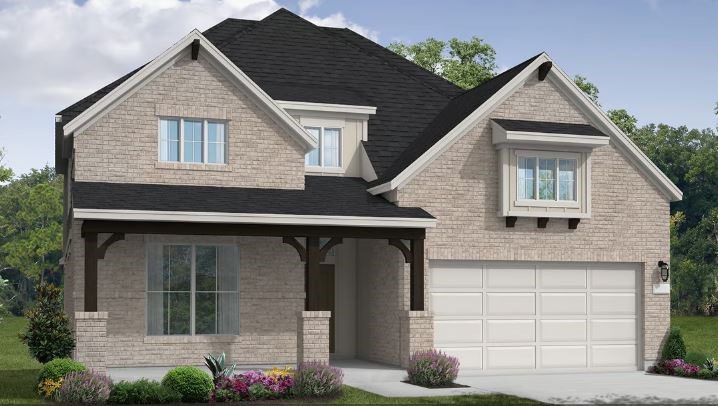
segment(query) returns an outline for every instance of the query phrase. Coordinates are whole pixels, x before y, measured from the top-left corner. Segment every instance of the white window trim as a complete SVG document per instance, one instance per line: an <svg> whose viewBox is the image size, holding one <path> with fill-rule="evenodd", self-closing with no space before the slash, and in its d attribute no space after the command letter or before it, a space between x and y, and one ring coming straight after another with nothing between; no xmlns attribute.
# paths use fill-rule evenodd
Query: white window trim
<svg viewBox="0 0 718 406"><path fill-rule="evenodd" d="M158 119L158 139L157 143L158 147L158 162L170 164L211 165L209 166L225 166L229 165L229 147L228 124L228 120L194 118L190 117L160 116ZM185 120L192 121L201 121L203 126L202 131L202 139L203 149L201 162L185 161L184 156L184 149L185 137L184 126ZM179 161L165 160L161 160L161 143L162 139L161 130L161 120L177 120L179 123L178 136L179 134L179 148L178 146ZM208 123L220 124L224 125L224 137L225 141L224 156L224 163L208 163L208 149L209 145L208 134Z"/></svg>
<svg viewBox="0 0 718 406"><path fill-rule="evenodd" d="M238 330L236 334L195 334L195 315L196 275L196 246L229 246L236 247L238 252L236 268L237 276L237 287L236 291L216 290L215 293L236 293L238 303L240 300L240 270L239 247L237 243L201 243L186 241L173 241L151 240L146 242L145 248L145 337L232 337L239 336L241 332L241 327L240 310L236 313ZM149 251L151 245L159 245L163 247L167 245L187 245L192 247L190 277L190 334L167 334L151 335L148 333L149 321L149 293L159 293L174 292L165 290L157 291L150 291L148 286L149 274ZM175 292L187 292L185 291L174 291Z"/></svg>
<svg viewBox="0 0 718 406"><path fill-rule="evenodd" d="M528 207L550 207L573 208L579 208L580 177L579 173L581 166L581 154L579 153L526 150L515 150L516 162L516 177L515 181L516 195L515 206ZM539 181L539 173L538 169L539 163L539 159L556 159L555 185L557 189L555 192L556 200L543 200L538 198L539 191L538 187ZM574 191L575 200L559 200L558 186L559 184L559 159L572 159L576 161L576 167ZM518 176L519 176L518 163L520 158L536 158L536 166L534 180L535 199L520 199Z"/></svg>
<svg viewBox="0 0 718 406"><path fill-rule="evenodd" d="M305 125L305 130L310 128L319 130L317 151L318 150L319 155L319 165L310 165L306 164L306 157L305 160L305 167L307 171L315 172L338 173L343 173L343 161L342 157L343 151L343 138L344 128L343 126L319 125ZM339 130L338 156L339 166L324 166L324 133L325 129ZM309 151L305 156L309 154Z"/></svg>

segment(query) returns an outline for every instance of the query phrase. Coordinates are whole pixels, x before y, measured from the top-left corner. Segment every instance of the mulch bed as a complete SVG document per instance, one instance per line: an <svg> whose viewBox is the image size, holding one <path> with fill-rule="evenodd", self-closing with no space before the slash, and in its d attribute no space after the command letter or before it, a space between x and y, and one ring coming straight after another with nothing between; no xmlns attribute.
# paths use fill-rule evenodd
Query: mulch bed
<svg viewBox="0 0 718 406"><path fill-rule="evenodd" d="M452 383L448 385L440 386L430 387L419 385L414 384L407 380L403 381L400 382L404 383L425 388L430 389L437 389L458 388L467 388L471 386L456 383Z"/></svg>

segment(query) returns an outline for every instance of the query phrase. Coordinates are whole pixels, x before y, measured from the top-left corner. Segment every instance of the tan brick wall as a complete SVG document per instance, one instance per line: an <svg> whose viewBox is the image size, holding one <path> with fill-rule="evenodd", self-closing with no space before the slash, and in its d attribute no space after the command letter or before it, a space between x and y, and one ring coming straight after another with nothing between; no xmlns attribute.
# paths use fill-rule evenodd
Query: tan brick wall
<svg viewBox="0 0 718 406"><path fill-rule="evenodd" d="M517 260L536 261L599 261L637 263L644 267L644 358L650 360L656 358L670 322L668 295L653 295L652 284L658 282L656 262L669 259L669 201L613 144L596 149L592 155L592 218L581 220L577 230L568 230L566 219L550 219L547 229L537 229L536 219L520 218L514 228L506 228L504 218L498 216L498 156L492 143L490 119L484 119L398 192L400 206L420 206L438 218L438 227L427 230L427 259ZM490 116L568 122L586 122L586 118L550 83L533 80L498 107ZM430 271L427 267L426 281L428 285Z"/></svg>
<svg viewBox="0 0 718 406"><path fill-rule="evenodd" d="M74 351L74 359L84 364L89 369L101 374L106 373L107 363L108 344L107 335L107 322L108 316L107 312L76 312L74 315L74 333L76 341L76 347Z"/></svg>
<svg viewBox="0 0 718 406"><path fill-rule="evenodd" d="M306 362L316 362L329 363L329 351L330 339L329 324L331 316L331 311L301 311L297 313L297 363Z"/></svg>
<svg viewBox="0 0 718 406"><path fill-rule="evenodd" d="M433 348L433 319L429 311L404 311L401 315L401 347L400 354L402 367L407 367L411 355L417 351L425 350L429 350Z"/></svg>
<svg viewBox="0 0 718 406"><path fill-rule="evenodd" d="M245 92L240 90L209 63L201 53L197 61L190 60L188 50L186 55L75 138L75 178L79 181L86 181L260 187L300 189L304 187L304 153L297 141L278 126ZM198 118L228 118L227 128L229 164L223 167L182 164L158 163L158 113L176 113Z"/></svg>
<svg viewBox="0 0 718 406"><path fill-rule="evenodd" d="M111 350L108 351L108 366L201 364L203 354L225 352L230 360L244 364L287 364L296 362L296 338L297 324L296 315L304 306L303 266L294 248L282 243L281 238L259 237L237 237L240 261L240 335L236 337L178 337L146 337L145 295L146 277L145 241L150 238L170 242L197 243L230 243L236 240L232 237L162 236L127 235L125 240L113 244L107 251L105 259L98 262L98 310L108 312L107 335ZM65 307L82 311L84 296L84 243L79 234L81 222L73 223L71 253L66 267L66 284ZM100 235L97 241L102 242L109 235Z"/></svg>

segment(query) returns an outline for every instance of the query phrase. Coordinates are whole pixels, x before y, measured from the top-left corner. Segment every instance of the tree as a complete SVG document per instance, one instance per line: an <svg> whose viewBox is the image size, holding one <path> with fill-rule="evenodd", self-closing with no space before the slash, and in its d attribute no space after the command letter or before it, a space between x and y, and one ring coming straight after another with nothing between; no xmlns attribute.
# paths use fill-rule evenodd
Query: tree
<svg viewBox="0 0 718 406"><path fill-rule="evenodd" d="M65 358L70 356L75 346L75 341L71 332L68 318L63 309L62 290L50 284L44 283L39 285L37 301L34 307L27 313L28 323L26 331L20 335L20 339L27 345L32 356L36 358L39 362L44 363L56 358Z"/></svg>
<svg viewBox="0 0 718 406"><path fill-rule="evenodd" d="M611 121L619 127L624 133L630 137L636 132L637 128L637 118L631 115L624 109L616 109L614 110L608 110L607 114Z"/></svg>
<svg viewBox="0 0 718 406"><path fill-rule="evenodd" d="M599 90L596 85L587 80L586 76L576 75L574 77L574 81L577 86L595 103L600 106L598 99Z"/></svg>
<svg viewBox="0 0 718 406"><path fill-rule="evenodd" d="M429 38L424 41L409 45L399 42L392 42L387 48L433 73L438 74L453 83L465 89L473 88L485 82L493 77L497 68L495 61L496 54L494 48L479 38L474 36L469 40L465 41L453 38L447 42L433 38Z"/></svg>
<svg viewBox="0 0 718 406"><path fill-rule="evenodd" d="M6 185L0 186L0 263L4 267L16 268L35 281L41 281L45 270L57 270L62 253L62 226L63 214L62 197L63 193L62 178L54 173L54 169L47 166L40 170L33 169L30 173L12 179Z"/></svg>

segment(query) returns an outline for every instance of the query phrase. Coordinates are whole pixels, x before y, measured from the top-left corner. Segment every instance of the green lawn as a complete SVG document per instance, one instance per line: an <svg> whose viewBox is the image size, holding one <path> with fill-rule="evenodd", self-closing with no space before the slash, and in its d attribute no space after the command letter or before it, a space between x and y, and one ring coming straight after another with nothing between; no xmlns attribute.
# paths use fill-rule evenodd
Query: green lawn
<svg viewBox="0 0 718 406"><path fill-rule="evenodd" d="M714 357L718 357L718 321L718 317L700 316L672 316L671 322L672 326L678 326L681 330L688 351L698 351Z"/></svg>
<svg viewBox="0 0 718 406"><path fill-rule="evenodd" d="M413 398L390 398L378 395L345 385L343 389L343 394L338 398L326 404L462 404L493 405L537 405L541 403L539 402L512 396L495 394L487 395L472 395L437 397Z"/></svg>
<svg viewBox="0 0 718 406"><path fill-rule="evenodd" d="M20 317L6 317L0 328L0 404L41 404L45 403L36 395L36 380L41 365L29 355L27 348L18 338L18 333L24 330L27 321Z"/></svg>

